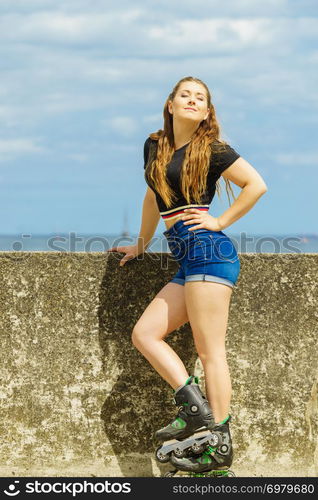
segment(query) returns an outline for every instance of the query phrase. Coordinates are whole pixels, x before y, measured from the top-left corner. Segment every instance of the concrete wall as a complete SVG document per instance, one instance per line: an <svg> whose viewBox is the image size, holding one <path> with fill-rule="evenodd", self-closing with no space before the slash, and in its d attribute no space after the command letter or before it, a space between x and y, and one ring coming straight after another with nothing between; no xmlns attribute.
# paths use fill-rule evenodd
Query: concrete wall
<svg viewBox="0 0 318 500"><path fill-rule="evenodd" d="M1 252L0 257L1 285L0 296L1 326L1 347L0 424L1 476L46 476L158 476L172 467L167 464L157 464L154 458L153 432L170 421L176 412L172 399L173 392L131 343L131 333L134 325L153 297L170 279L178 267L169 254L149 254L129 262L122 268L117 265L122 254L43 252ZM317 399L318 365L317 342L318 254L242 254L241 259L241 275L232 296L227 336L227 349L233 389L231 412L233 417L231 426L235 457L232 468L238 476L318 476L318 406ZM167 341L183 359L190 373L202 374L202 368L194 348L190 326L186 324L168 337Z"/></svg>

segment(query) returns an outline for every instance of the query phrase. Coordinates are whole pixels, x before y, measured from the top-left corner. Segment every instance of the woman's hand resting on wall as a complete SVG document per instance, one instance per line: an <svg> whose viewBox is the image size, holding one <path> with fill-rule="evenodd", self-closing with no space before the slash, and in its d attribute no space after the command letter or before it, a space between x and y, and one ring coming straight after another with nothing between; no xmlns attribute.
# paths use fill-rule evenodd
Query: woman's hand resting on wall
<svg viewBox="0 0 318 500"><path fill-rule="evenodd" d="M109 252L114 252L125 253L125 255L120 261L119 265L122 266L129 260L130 260L136 257L140 254L143 253L140 249L138 249L137 245L131 245L129 246L123 246L113 247L106 251Z"/></svg>

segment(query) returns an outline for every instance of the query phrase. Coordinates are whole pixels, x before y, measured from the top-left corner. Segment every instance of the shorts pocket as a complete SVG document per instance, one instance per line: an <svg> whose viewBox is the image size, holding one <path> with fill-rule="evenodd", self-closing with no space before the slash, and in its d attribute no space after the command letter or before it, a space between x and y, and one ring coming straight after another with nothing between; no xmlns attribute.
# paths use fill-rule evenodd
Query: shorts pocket
<svg viewBox="0 0 318 500"><path fill-rule="evenodd" d="M234 245L230 238L225 235L208 235L212 245L212 254L216 262L230 263L234 263L238 261L239 257L236 250Z"/></svg>
<svg viewBox="0 0 318 500"><path fill-rule="evenodd" d="M187 245L186 241L179 237L175 237L168 240L168 245L172 253L176 260L181 260L186 256L187 252Z"/></svg>

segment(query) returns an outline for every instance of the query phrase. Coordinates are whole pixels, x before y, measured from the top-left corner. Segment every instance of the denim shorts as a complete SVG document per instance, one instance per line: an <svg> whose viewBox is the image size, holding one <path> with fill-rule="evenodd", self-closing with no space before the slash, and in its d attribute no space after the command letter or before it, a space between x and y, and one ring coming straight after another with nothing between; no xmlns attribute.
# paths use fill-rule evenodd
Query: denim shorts
<svg viewBox="0 0 318 500"><path fill-rule="evenodd" d="M172 282L182 285L189 281L207 281L224 284L231 287L235 285L238 279L240 271L240 262L239 257L232 240L221 231L214 231L202 228L189 231L189 228L198 225L197 223L185 225L183 220L178 220L176 223L163 233L166 238L173 257L179 264L179 269L170 282Z"/></svg>

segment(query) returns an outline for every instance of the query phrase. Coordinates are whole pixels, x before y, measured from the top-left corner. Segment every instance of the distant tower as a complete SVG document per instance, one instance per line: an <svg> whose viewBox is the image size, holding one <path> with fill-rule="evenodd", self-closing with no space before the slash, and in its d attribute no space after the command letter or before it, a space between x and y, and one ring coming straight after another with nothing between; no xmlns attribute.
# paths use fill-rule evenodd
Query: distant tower
<svg viewBox="0 0 318 500"><path fill-rule="evenodd" d="M129 236L128 223L128 219L127 210L125 207L124 218L124 224L123 226L124 228L121 234L122 237L127 237Z"/></svg>

